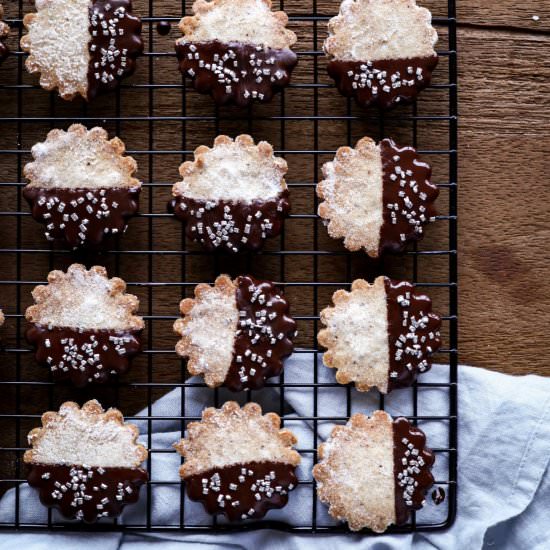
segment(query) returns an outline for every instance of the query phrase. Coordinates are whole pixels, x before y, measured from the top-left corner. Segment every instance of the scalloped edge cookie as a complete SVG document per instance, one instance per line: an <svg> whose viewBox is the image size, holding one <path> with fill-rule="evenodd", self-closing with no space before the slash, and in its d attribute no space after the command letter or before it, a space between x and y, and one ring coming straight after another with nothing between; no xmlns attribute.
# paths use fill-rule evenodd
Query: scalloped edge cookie
<svg viewBox="0 0 550 550"><path fill-rule="evenodd" d="M129 219L137 213L142 184L135 176L138 167L134 158L125 155L125 143L117 137L109 140L108 132L99 126L89 130L81 124L74 124L65 131L57 128L49 132L44 142L36 143L31 150L34 161L24 165L24 175L30 181L23 189L23 195L29 204L33 218L46 227L44 233L47 240L60 242L70 248L105 248L114 241L115 236L122 234L126 231Z"/></svg>
<svg viewBox="0 0 550 550"><path fill-rule="evenodd" d="M340 7L339 14L328 22L328 36L322 46L329 59L328 73L335 81L338 89L342 95L354 98L360 106L366 107L372 104L384 109L389 109L398 105L412 102L420 92L430 84L432 73L438 62L438 55L434 49L438 36L431 23L431 15L428 10L417 6L415 0L344 0Z"/></svg>
<svg viewBox="0 0 550 550"><path fill-rule="evenodd" d="M237 276L233 282L227 275L219 275L213 286L202 284L195 286L195 298L186 298L180 302L180 311L183 317L174 323L174 330L180 337L175 349L179 356L186 359L188 371L193 375L202 375L207 385L212 388L224 385L234 392L249 389L260 389L268 379L281 373L284 359L292 353L292 340L296 333L296 324L289 314L289 303L271 281L261 281L246 275Z"/></svg>
<svg viewBox="0 0 550 550"><path fill-rule="evenodd" d="M140 466L148 456L147 448L136 442L140 432L135 425L125 423L121 412L113 408L105 411L97 400L85 402L81 409L75 402L63 402L58 412L50 411L42 414L42 427L33 429L28 435L29 448L24 455L24 462L29 468L27 479L30 486L37 489L41 503L48 508L57 508L64 517L93 523L102 518L119 516L125 506L138 501L140 488L148 479L148 473Z"/></svg>
<svg viewBox="0 0 550 550"><path fill-rule="evenodd" d="M208 513L225 515L230 521L237 521L262 518L270 509L283 508L287 503L289 494L298 484L294 469L300 462L300 455L292 447L298 441L291 431L280 428L281 418L275 413L262 414L262 408L257 403L248 403L241 408L238 403L231 401L224 404L220 409L208 408L203 411L201 421L190 423L187 428L187 437L174 445L175 449L186 459L180 469L180 475L185 482L186 492L190 499L201 502Z"/></svg>
<svg viewBox="0 0 550 550"><path fill-rule="evenodd" d="M358 531L366 527L377 533L382 533L392 524L400 525L406 522L412 511L422 508L425 502L425 493L434 482L431 470L435 456L426 445L425 433L413 426L404 418L392 419L385 411L373 411L371 418L361 413L354 414L345 426L335 426L328 440L320 445L318 450L319 462L313 467L313 476L317 483L317 494L320 501L329 506L329 514L336 519L347 522L351 531Z"/></svg>
<svg viewBox="0 0 550 550"><path fill-rule="evenodd" d="M275 156L271 144L263 140L256 144L251 136L242 134L233 139L224 135L216 136L213 147L201 146L194 151L194 160L182 163L179 170L183 180L174 184L172 191L173 199L169 205L169 210L186 225L186 234L188 238L200 243L209 250L220 249L235 253L242 249L256 250L262 246L265 239L280 234L284 218L290 209L288 189L284 177L287 171L286 160Z"/></svg>
<svg viewBox="0 0 550 550"><path fill-rule="evenodd" d="M431 166L422 161L414 148L397 146L391 139L383 139L378 144L368 136L357 141L355 148L344 146L337 150L334 160L326 163L322 166L323 180L316 186L316 192L321 201L318 208L318 214L323 220L331 237L337 239L343 238L345 247L351 251L363 249L371 258L376 258L386 251L397 253L403 252L410 243L421 239L425 225L434 220L436 212L433 204L439 193L438 187L431 183Z"/></svg>
<svg viewBox="0 0 550 550"><path fill-rule="evenodd" d="M361 279L354 280L350 292L339 290L333 294L333 305L321 310L320 319L325 328L318 332L318 343L327 349L323 356L323 362L327 367L336 369L336 381L342 384L353 382L359 391L368 391L373 387L384 393L413 384L419 374L431 369L431 355L441 347L440 331L441 318L432 312L431 298L423 294L416 293L413 285L405 281L395 281L383 276L378 276L372 285Z"/></svg>
<svg viewBox="0 0 550 550"><path fill-rule="evenodd" d="M87 101L99 94L117 87L121 79L133 73L135 69L135 59L143 52L143 42L141 38L141 20L132 14L132 0L36 0L36 12L26 14L22 22L28 33L21 38L21 49L29 54L25 64L29 73L40 73L40 86L49 91L56 89L64 100L72 100L79 94Z"/></svg>

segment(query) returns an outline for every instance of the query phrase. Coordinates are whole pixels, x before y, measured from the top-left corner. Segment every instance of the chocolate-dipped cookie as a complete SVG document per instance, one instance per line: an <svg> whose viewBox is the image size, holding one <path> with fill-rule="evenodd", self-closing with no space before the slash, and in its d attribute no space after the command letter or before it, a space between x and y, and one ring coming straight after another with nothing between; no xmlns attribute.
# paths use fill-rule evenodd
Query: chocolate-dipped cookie
<svg viewBox="0 0 550 550"><path fill-rule="evenodd" d="M430 83L432 74L438 62L438 56L434 49L438 36L431 24L431 14L427 9L418 7L415 0L345 0L341 4L339 14L330 20L328 26L329 34L324 44L324 50L329 58L328 73L335 81L340 93L347 97L354 97L360 106L375 104L384 109L410 102Z"/></svg>
<svg viewBox="0 0 550 550"><path fill-rule="evenodd" d="M26 14L23 22L28 32L21 40L21 48L30 54L25 63L29 73L40 73L40 85L47 91L57 88L62 99L70 100L79 95L89 101L99 94L115 89L122 79L134 73L136 60L143 50L143 42L141 38L141 20L132 13L132 0L36 0L36 13Z"/></svg>
<svg viewBox="0 0 550 550"><path fill-rule="evenodd" d="M390 524L400 525L406 523L412 511L421 509L425 502L425 494L435 481L430 471L435 459L433 452L427 447L425 434L404 418L393 419L384 411L375 411L370 418L360 413L353 415L345 426L335 426L328 440L319 446L319 463L314 466L313 475L317 483L317 495L321 501L329 506L329 513L338 520L346 521L353 532L368 527L376 532L384 532Z"/></svg>
<svg viewBox="0 0 550 550"><path fill-rule="evenodd" d="M136 426L124 423L122 413L116 409L110 409L105 412L99 403L94 400L86 403L80 408L76 403L68 402L63 403L58 412L46 412L42 417L42 428L35 428L28 435L30 449L25 452L24 461L29 467L28 484L38 490L41 503L45 506L58 509L64 517L92 523L103 517L118 517L126 505L138 502L140 488L148 479L147 472L139 466L148 457L145 447L136 443L139 432Z"/></svg>
<svg viewBox="0 0 550 550"><path fill-rule="evenodd" d="M435 219L434 203L439 193L437 186L431 183L431 166L420 159L414 147L400 147L390 139L384 139L378 144L368 137L363 137L354 148L340 146L333 161L324 164L322 170L324 179L317 186L317 194L321 200L317 212L326 225L330 236L334 238L343 238L345 247L352 251L364 249L370 257L376 258L386 251L397 253L404 251L409 243L420 240L423 235L424 226Z"/></svg>
<svg viewBox="0 0 550 550"><path fill-rule="evenodd" d="M197 0L193 5L194 16L183 17L179 26L184 36L176 42L176 50L181 72L191 79L194 87L198 92L211 95L217 104L234 103L242 107L254 101L268 102L276 92L288 85L293 70L297 62L297 56L290 48L296 41L296 35L285 27L289 19L284 11L271 12L271 0Z"/></svg>
<svg viewBox="0 0 550 550"><path fill-rule="evenodd" d="M8 57L10 52L8 47L6 43L6 39L8 38L10 30L8 24L3 21L4 13L4 8L0 2L0 64Z"/></svg>
<svg viewBox="0 0 550 550"><path fill-rule="evenodd" d="M31 325L26 332L26 338L36 349L35 357L38 363L51 369L55 380L70 380L75 386L82 387L91 383L107 383L130 368L131 360L141 350L141 334L144 327L143 319L135 314L140 304L136 296L125 293L126 283L120 278L109 279L105 268L95 265L89 271L82 265L72 264L66 272L52 271L48 276L48 285L38 286L32 292L35 304L26 309L26 319Z"/></svg>
<svg viewBox="0 0 550 550"><path fill-rule="evenodd" d="M107 132L99 126L88 131L83 125L75 124L66 131L57 129L50 131L45 142L34 145L31 151L35 160L24 167L25 177L31 181L23 190L23 195L29 204L33 218L45 226L45 237L50 241L57 241L72 249L81 248L103 249L114 244L114 237L124 233L129 219L138 212L141 182L134 178L138 166L133 158L125 156L125 144L116 137L109 141Z"/></svg>
<svg viewBox="0 0 550 550"><path fill-rule="evenodd" d="M260 281L248 276L239 276L233 282L227 275L220 275L213 286L201 284L195 288L195 299L185 298L179 305L183 317L174 323L174 331L181 337L176 346L176 353L186 359L189 372L194 375L202 375L209 387L225 386L233 391L262 388L267 380L282 373L284 359L292 353L293 347L292 340L296 333L296 323L290 316L288 302L274 284L268 281Z"/></svg>
<svg viewBox="0 0 550 550"><path fill-rule="evenodd" d="M327 349L323 356L323 362L327 367L336 369L336 380L343 385L353 382L359 391L368 391L374 386L382 393L387 393L395 389L412 385L419 373L425 372L431 368L432 361L431 357L441 346L440 330L441 318L433 312L430 297L416 293L412 284L404 281L396 281L380 276L370 285L362 279L354 280L350 293L340 289L333 294L334 307L326 307L320 314L321 323L326 326L318 333L318 343Z"/></svg>
<svg viewBox="0 0 550 550"><path fill-rule="evenodd" d="M186 225L186 237L202 244L208 251L218 250L234 252L260 249L266 238L277 236L281 231L284 219L290 210L289 195L284 176L287 171L287 164L284 159L274 156L272 146L263 140L256 145L249 135L240 135L233 140L223 135L215 138L213 149L202 145L194 151L194 161L183 162L179 170L183 180L174 185L172 191L173 199L169 204L169 210Z"/></svg>
<svg viewBox="0 0 550 550"><path fill-rule="evenodd" d="M187 494L190 499L201 502L209 514L223 514L231 521L262 518L269 509L281 508L287 504L288 494L297 484L295 469L300 462L300 455L291 447L298 441L290 430L280 429L280 417L274 413L263 415L261 407L255 403L248 403L241 408L236 402L226 402L221 409L207 408L202 412L202 421L188 424L187 437L173 446L186 459L180 469L180 476L184 480Z"/></svg>

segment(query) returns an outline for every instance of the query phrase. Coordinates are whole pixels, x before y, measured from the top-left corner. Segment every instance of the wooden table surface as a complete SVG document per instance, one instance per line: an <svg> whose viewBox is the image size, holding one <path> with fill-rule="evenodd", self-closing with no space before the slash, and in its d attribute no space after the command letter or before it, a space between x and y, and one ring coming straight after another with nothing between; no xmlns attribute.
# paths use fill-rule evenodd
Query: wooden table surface
<svg viewBox="0 0 550 550"><path fill-rule="evenodd" d="M548 207L550 188L546 181L550 166L545 145L549 146L550 66L550 4L542 0L528 0L520 4L511 0L488 1L466 0L458 1L460 134L459 179L460 362L512 373L535 373L550 375L550 367L543 352L546 329L550 320L550 293L543 287L550 274ZM24 97L24 114L47 114L52 104L58 116L78 116L81 108L49 99L48 94L38 91ZM179 148L181 126L168 123L154 129L155 148L167 149ZM27 280L43 280L51 264L46 255L25 256L23 274ZM123 136L129 149L148 150L147 132L131 123L124 123ZM174 182L174 168L181 160L181 155L167 155L155 164L155 181ZM154 297L158 314L173 315L182 290L176 287ZM287 148L312 148L312 127L296 127L296 133L287 128ZM127 257L110 264L137 280L147 280L147 262L131 262ZM168 273L177 281L181 263L168 256L150 266L158 278L166 281ZM186 125L188 148L211 141L214 128ZM177 91L155 96L155 114L173 113L180 98ZM312 245L304 236L306 230L299 220L287 230L287 242L306 249ZM49 125L25 125L24 150L43 139ZM287 114L305 108L313 99L299 90L287 95ZM191 281L214 277L199 259L190 258L186 268ZM32 219L23 219L24 245L34 246L41 241L40 230ZM180 243L179 233L172 234L174 226L156 226L159 242L173 248ZM188 108L197 113L212 113L209 99L188 93ZM332 135L335 130L330 124L322 127L320 148L334 149L343 142ZM155 339L167 348L174 344L169 322L155 326ZM0 218L0 229L9 247L15 245L14 219ZM311 195L295 189L295 211L312 211ZM0 212L17 208L17 188L0 196ZM445 146L446 131L426 129L425 144ZM16 162L0 159L4 181L17 181ZM256 138L271 138L279 129L256 121L253 130ZM14 125L4 125L5 130L0 136L0 149L13 149ZM176 15L174 0L155 2L155 15ZM313 298L296 293L293 306L311 314ZM301 14L308 11L310 0L286 1L286 10ZM136 230L125 237L125 246L137 248L148 238ZM7 312L13 311L16 289L3 289L2 305ZM330 102L321 106L345 113L345 103L332 89ZM14 278L16 261L14 255L0 266L3 278ZM13 116L15 93L0 103L0 116ZM332 14L338 9L336 0L318 0L319 13ZM311 27L301 29L301 49L314 48ZM443 0L426 0L422 4L432 9L435 15L445 16ZM431 113L440 108L436 94L425 93L422 100ZM147 94L136 95L132 113L148 110ZM178 82L172 58L158 60L157 75L162 66ZM426 270L433 280L445 280L443 265ZM109 117L113 108L97 103L89 112ZM266 258L257 273L278 278ZM337 251L340 245L322 235L320 245ZM426 244L434 247L446 241L431 233ZM154 211L164 211L164 199L153 198ZM142 407L143 397L129 396L135 410ZM311 266L301 266L297 257L293 269L310 274ZM336 267L318 264L320 274L331 274ZM230 121L222 124L220 130L229 133L237 131ZM352 129L355 140L369 130L362 126ZM297 173L294 180L311 181L311 173ZM3 375L13 380L14 367L10 362ZM37 368L29 365L29 379L39 376ZM7 4L8 17L17 17L17 9ZM28 407L34 407L34 399L29 389ZM318 299L322 306L329 298L329 292ZM24 0L25 11L31 11L31 0ZM25 75L24 83L35 83L35 78ZM159 366L155 373L163 381L163 369ZM299 162L292 159L293 169L300 172ZM147 161L144 168L140 175L147 179ZM303 331L311 340L311 326ZM23 307L29 302L26 286ZM36 412L44 409L37 399ZM136 6L148 4L140 0L135 0ZM395 137L399 139L400 129L395 128ZM446 181L442 167L440 181ZM23 366L32 364L29 356ZM179 36L175 27L171 36ZM391 274L400 274L399 266ZM63 399L63 391L54 401ZM3 404L9 410L11 400ZM16 59L8 61L15 68ZM296 81L303 76L298 70ZM324 34L317 39L319 47Z"/></svg>
<svg viewBox="0 0 550 550"><path fill-rule="evenodd" d="M520 3L511 0L479 2L475 0L458 1L459 32L460 170L459 240L460 260L460 333L461 362L516 374L535 373L550 376L550 365L544 351L550 317L550 292L544 288L550 274L550 230L549 215L550 187L547 181L550 164L549 148L550 94L550 4L544 0L530 0Z"/></svg>

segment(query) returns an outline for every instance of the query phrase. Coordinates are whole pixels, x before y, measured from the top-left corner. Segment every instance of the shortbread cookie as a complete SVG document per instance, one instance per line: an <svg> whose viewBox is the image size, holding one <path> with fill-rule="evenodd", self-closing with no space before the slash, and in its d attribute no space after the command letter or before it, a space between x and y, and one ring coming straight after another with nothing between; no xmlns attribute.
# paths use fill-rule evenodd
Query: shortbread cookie
<svg viewBox="0 0 550 550"><path fill-rule="evenodd" d="M168 208L186 224L186 233L189 238L200 243L209 250L219 249L236 252L242 249L258 250L266 238L278 235L282 228L284 218L290 210L289 195L284 178L288 166L284 159L274 156L272 146L263 140L256 145L249 135L241 135L234 139L222 135L215 139L213 149L202 145L194 151L194 161L183 162L179 171L184 180L173 185L172 194L174 198Z"/></svg>
<svg viewBox="0 0 550 550"><path fill-rule="evenodd" d="M340 289L333 294L334 307L327 307L321 312L320 319L325 328L318 333L318 343L327 348L322 360L327 367L336 369L336 380L343 385L353 382L359 391L367 391L373 387L384 393L413 384L418 374L431 369L431 355L441 347L440 328L442 319L433 312L429 296L415 293L413 285L404 281L397 281L381 276L371 285L361 279L353 281L351 293Z"/></svg>
<svg viewBox="0 0 550 550"><path fill-rule="evenodd" d="M132 14L132 0L36 0L36 13L27 14L23 21L28 33L21 40L21 48L30 54L25 64L29 73L40 73L40 85L47 90L58 89L62 99L71 100L78 94L89 101L99 94L117 88L121 79L132 74L135 68L135 60L143 51L140 19Z"/></svg>
<svg viewBox="0 0 550 550"><path fill-rule="evenodd" d="M120 278L109 279L105 268L96 265L88 271L83 265L72 264L66 272L52 271L48 276L48 285L38 286L32 292L35 304L27 308L26 319L33 325L26 331L26 338L36 349L36 360L42 365L49 367L56 380L69 380L75 385L81 387L91 383L106 383L129 370L131 359L141 350L141 333L144 327L143 319L135 314L140 304L136 296L125 293L126 283Z"/></svg>
<svg viewBox="0 0 550 550"><path fill-rule="evenodd" d="M322 169L324 180L317 185L317 195L324 201L319 204L318 214L326 223L330 237L344 239L344 245L351 251L363 249L372 257L376 258L385 251L402 252L410 242L419 240L423 236L424 225L435 219L434 203L439 193L438 187L431 183L431 167L421 159L413 147L399 147L391 139L384 139L378 144L368 137L364 137L357 144L355 149L348 147L340 147L333 161L324 164Z"/></svg>
<svg viewBox="0 0 550 550"><path fill-rule="evenodd" d="M177 354L188 359L187 368L192 375L203 375L208 387L226 386L233 391L262 388L268 378L279 375L283 368L283 360L291 354L293 349L292 340L296 333L296 322L290 317L288 302L274 284L268 281L260 281L248 276L239 276L233 281L224 274L217 278L214 286L200 284L195 289L195 299L185 298L179 306L183 317L174 323L174 331L181 337L176 346Z"/></svg>
<svg viewBox="0 0 550 550"><path fill-rule="evenodd" d="M284 11L271 12L271 0L197 0L193 6L194 15L182 18L179 26L184 36L175 43L181 72L191 78L194 88L201 93L210 94L217 104L234 103L243 107L254 101L266 102L272 99L274 93L287 86L298 58L290 48L296 41L296 35L285 27L289 19Z"/></svg>
<svg viewBox="0 0 550 550"><path fill-rule="evenodd" d="M423 508L426 493L434 481L431 470L435 458L433 452L427 447L425 434L404 418L393 419L384 411L375 411L370 418L360 413L353 415L345 426L335 426L328 440L319 447L319 463L314 466L313 475L317 482L317 493L320 500L329 506L329 513L336 519L346 521L353 532L367 527L376 532L384 532L390 524L401 525L407 521L411 512Z"/></svg>
<svg viewBox="0 0 550 550"><path fill-rule="evenodd" d="M88 131L84 126L75 124L66 131L57 129L50 131L45 142L34 145L31 151L35 161L25 165L24 174L31 181L23 190L23 195L29 203L34 219L45 225L45 236L50 241L58 241L71 248L104 248L113 243L114 237L125 232L128 220L138 211L141 182L134 178L138 166L133 158L126 156L124 143L116 137L109 141L107 132L98 126Z"/></svg>
<svg viewBox="0 0 550 550"><path fill-rule="evenodd" d="M383 109L414 100L418 93L429 85L433 71L438 63L438 56L434 49L438 36L431 24L431 14L427 9L418 7L415 0L344 0L340 7L339 15L331 19L328 26L329 34L324 44L324 49L329 58L328 73L335 81L340 92L347 97L354 97L361 106L376 104Z"/></svg>
<svg viewBox="0 0 550 550"><path fill-rule="evenodd" d="M8 24L3 21L4 14L4 10L2 5L0 2L0 64L8 57L9 53L9 49L6 43L7 38L10 30Z"/></svg>
<svg viewBox="0 0 550 550"><path fill-rule="evenodd" d="M235 402L226 402L221 409L207 408L202 412L202 421L188 424L187 437L173 446L186 459L180 469L180 475L185 482L186 490L190 499L202 502L209 514L224 514L230 521L262 518L269 509L282 508L288 502L288 494L297 484L295 469L300 462L300 455L291 447L298 441L293 433L287 429L280 430L280 417L274 413L262 414L261 407L255 403L248 403L242 408Z"/></svg>
<svg viewBox="0 0 550 550"><path fill-rule="evenodd" d="M118 517L126 504L138 502L140 488L148 479L147 472L139 466L147 457L147 449L136 442L139 432L136 426L124 423L122 413L116 409L110 409L105 412L99 403L94 400L86 403L80 408L76 403L68 402L61 405L59 412L46 412L42 417L42 428L35 428L27 435L30 448L24 455L24 462L29 465L28 484L39 490L40 499L43 505L59 509L63 516L70 519L79 519L91 524L101 517Z"/></svg>

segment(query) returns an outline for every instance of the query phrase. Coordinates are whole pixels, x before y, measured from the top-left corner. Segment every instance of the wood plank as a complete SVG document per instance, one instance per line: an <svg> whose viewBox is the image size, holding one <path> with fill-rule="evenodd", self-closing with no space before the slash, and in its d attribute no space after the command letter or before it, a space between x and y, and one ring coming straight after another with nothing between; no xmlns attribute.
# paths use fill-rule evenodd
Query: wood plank
<svg viewBox="0 0 550 550"><path fill-rule="evenodd" d="M546 36L464 29L460 34L460 103L461 107L460 138L460 272L461 358L463 362L511 373L534 373L550 375L550 369L545 352L547 327L550 321L550 294L544 289L550 273L548 210L550 191L547 181L550 164L548 153L549 123L550 64L545 55L550 45L550 38ZM487 63L486 45L491 44L491 63Z"/></svg>
<svg viewBox="0 0 550 550"><path fill-rule="evenodd" d="M525 2L518 2L514 0L498 0L484 2L477 0L457 0L457 16L460 24L477 25L492 27L504 27L522 29L529 32L550 32L550 4L544 0L529 0ZM533 19L535 15L539 20Z"/></svg>

